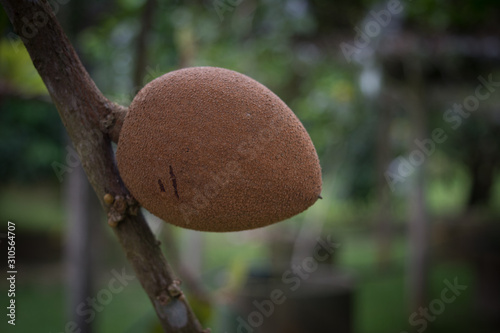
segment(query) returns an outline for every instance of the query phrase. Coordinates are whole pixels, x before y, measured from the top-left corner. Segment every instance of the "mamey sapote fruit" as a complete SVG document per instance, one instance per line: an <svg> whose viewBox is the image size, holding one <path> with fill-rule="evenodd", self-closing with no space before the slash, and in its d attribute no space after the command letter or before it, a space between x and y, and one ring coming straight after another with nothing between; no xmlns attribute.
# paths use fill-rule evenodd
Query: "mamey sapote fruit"
<svg viewBox="0 0 500 333"><path fill-rule="evenodd" d="M257 228L286 219L305 210L317 200L321 191L321 171L317 154L308 134L299 120L283 101L260 83L242 74L226 69L210 67L193 67L170 72L150 82L137 95L132 102L120 133L116 157L121 177L132 194L142 206L167 222L186 228L204 231L233 231Z"/></svg>

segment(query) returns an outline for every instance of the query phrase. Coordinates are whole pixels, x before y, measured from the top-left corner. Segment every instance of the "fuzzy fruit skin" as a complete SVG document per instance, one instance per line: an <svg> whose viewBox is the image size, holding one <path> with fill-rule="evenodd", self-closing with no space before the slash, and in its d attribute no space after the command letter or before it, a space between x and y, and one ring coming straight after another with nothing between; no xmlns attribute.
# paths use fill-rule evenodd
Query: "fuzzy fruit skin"
<svg viewBox="0 0 500 333"><path fill-rule="evenodd" d="M299 120L281 99L260 83L242 74L226 69L211 67L193 67L170 72L150 82L134 98L121 130L116 157L120 174L129 190L142 206L167 222L185 228L203 231L234 231L258 228L286 219L305 210L317 200L321 192L321 170L316 151L308 134Z"/></svg>

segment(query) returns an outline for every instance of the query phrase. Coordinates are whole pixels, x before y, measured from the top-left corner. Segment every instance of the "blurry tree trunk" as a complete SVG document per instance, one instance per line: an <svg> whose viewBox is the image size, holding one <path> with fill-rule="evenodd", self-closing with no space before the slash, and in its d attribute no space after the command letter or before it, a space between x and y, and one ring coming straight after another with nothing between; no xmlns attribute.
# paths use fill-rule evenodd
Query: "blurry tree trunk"
<svg viewBox="0 0 500 333"><path fill-rule="evenodd" d="M141 27L137 38L136 49L136 55L134 72L133 81L135 92L139 91L142 87L144 83L143 81L145 76L146 71L147 57L148 53L147 42L147 38L152 25L154 10L156 6L156 0L147 0L143 7L141 22Z"/></svg>
<svg viewBox="0 0 500 333"><path fill-rule="evenodd" d="M194 30L195 24L191 16L190 18L185 20L182 24L176 24L174 32L174 39L178 53L178 68L185 68L191 66L195 58L197 51L195 34Z"/></svg>
<svg viewBox="0 0 500 333"><path fill-rule="evenodd" d="M390 188L385 176L390 160L390 107L384 103L381 105L381 95L380 95L383 73L383 67L373 54L368 53L362 58L363 70L360 77L360 87L366 101L367 115L376 115L375 161L376 165L376 198L375 198L377 210L374 220L375 226L376 250L376 262L380 270L386 269L390 261L392 237L391 232L391 225Z"/></svg>
<svg viewBox="0 0 500 333"><path fill-rule="evenodd" d="M378 244L377 261L379 269L383 270L386 269L390 262L392 238L391 230L392 218L391 214L390 189L387 183L385 176L390 160L390 117L391 109L385 104L378 108L378 120L376 146L376 164L377 172L376 207L378 207L377 220L377 238Z"/></svg>
<svg viewBox="0 0 500 333"><path fill-rule="evenodd" d="M496 163L497 155L481 151L483 147L474 147L474 151L469 152L469 157L465 162L467 166L472 182L469 194L467 205L469 209L475 207L482 206L486 206L489 204L492 193L496 170Z"/></svg>
<svg viewBox="0 0 500 333"><path fill-rule="evenodd" d="M80 303L85 303L86 298L91 296L91 274L90 227L91 220L89 215L91 210L90 200L91 190L82 167L79 165L67 174L67 178L65 182L65 192L67 212L67 227L66 236L65 257L67 273L67 294L70 320L75 322L81 333L88 333L92 331L91 326L92 323L86 321L84 316L77 315L76 310Z"/></svg>
<svg viewBox="0 0 500 333"><path fill-rule="evenodd" d="M413 141L414 139L422 140L426 138L427 109L424 103L425 97L423 77L420 59L416 58L411 58L406 62L405 67L409 85L409 92L407 95L407 103L410 113L410 122L412 125L412 142L410 152L408 158L411 164L412 156L418 156L417 150L420 152L423 160L419 165L415 165L415 170L410 180L412 181L409 199L409 268L408 274L409 284L410 309L415 310L426 303L427 299L428 253L428 241L429 223L426 208L424 193L425 167L427 158L425 154L417 148Z"/></svg>
<svg viewBox="0 0 500 333"><path fill-rule="evenodd" d="M127 109L110 101L102 95L83 66L74 49L56 19L48 1L14 0L0 0L16 32L23 41L35 67L43 80L65 126L87 176L112 224L119 222L113 229L144 290L150 299L164 332L177 333L196 333L203 332L201 326L193 313L160 249L159 245L141 213L137 211L138 204L131 196L120 177L115 161L111 140L118 141L119 133ZM109 194L116 199L113 204L104 204L104 194Z"/></svg>

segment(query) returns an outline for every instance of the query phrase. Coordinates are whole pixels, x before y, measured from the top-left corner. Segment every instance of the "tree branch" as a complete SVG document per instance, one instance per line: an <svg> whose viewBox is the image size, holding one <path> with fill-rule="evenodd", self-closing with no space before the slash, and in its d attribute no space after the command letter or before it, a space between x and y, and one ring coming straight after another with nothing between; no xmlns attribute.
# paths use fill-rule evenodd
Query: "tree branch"
<svg viewBox="0 0 500 333"><path fill-rule="evenodd" d="M23 41L35 66L43 80L78 153L83 167L90 182L112 222L120 221L114 230L145 291L148 295L155 309L164 331L188 333L202 332L201 327L178 287L178 283L173 277L171 270L161 252L159 245L142 215L137 212L137 205L131 197L120 177L115 162L110 140L117 141L120 127L127 109L106 99L98 89L81 63L76 53L56 19L47 0L0 0L15 30Z"/></svg>

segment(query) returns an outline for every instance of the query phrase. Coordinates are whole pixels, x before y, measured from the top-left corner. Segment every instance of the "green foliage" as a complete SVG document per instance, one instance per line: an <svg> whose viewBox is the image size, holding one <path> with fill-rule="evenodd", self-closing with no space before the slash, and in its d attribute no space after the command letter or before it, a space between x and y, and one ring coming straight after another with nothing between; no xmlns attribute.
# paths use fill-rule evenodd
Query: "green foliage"
<svg viewBox="0 0 500 333"><path fill-rule="evenodd" d="M62 124L54 106L45 102L25 101L12 99L3 101L0 116L0 182L14 181L27 183L46 178L56 180L51 162L63 160L63 148L64 138Z"/></svg>
<svg viewBox="0 0 500 333"><path fill-rule="evenodd" d="M495 25L499 20L495 16L495 11L497 11L498 3L496 0L486 0L472 1L468 0L450 1L424 0L409 3L406 7L408 8L408 24L415 26L419 31L429 31L450 32L450 30L455 32L466 33L474 30L478 28L478 21L483 27Z"/></svg>
<svg viewBox="0 0 500 333"><path fill-rule="evenodd" d="M47 95L47 90L42 80L38 74L24 45L20 39L1 38L0 41L0 78L17 90L28 96L33 95Z"/></svg>

